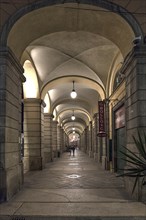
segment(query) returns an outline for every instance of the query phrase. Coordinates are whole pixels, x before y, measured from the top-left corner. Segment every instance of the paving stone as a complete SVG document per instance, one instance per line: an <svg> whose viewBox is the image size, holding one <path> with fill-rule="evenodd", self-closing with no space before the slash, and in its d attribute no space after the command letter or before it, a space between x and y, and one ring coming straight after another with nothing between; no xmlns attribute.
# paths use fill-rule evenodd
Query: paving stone
<svg viewBox="0 0 146 220"><path fill-rule="evenodd" d="M146 220L146 206L144 203L136 202L130 198L124 187L124 183L122 178L117 178L115 174L108 171L103 170L99 164L82 152L76 151L75 157L69 156L69 154L65 153L59 158L55 159L55 161L47 164L44 170L40 171L32 171L26 174L23 189L10 201L0 205L0 220L31 220L35 219L44 220L65 220L69 219L74 220L110 220L114 219L125 220Z"/></svg>

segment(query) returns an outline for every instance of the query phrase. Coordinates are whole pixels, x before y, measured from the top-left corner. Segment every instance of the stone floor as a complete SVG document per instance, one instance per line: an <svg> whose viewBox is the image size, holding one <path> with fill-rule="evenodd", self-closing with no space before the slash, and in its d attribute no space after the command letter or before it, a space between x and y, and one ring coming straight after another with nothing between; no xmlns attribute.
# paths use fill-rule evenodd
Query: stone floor
<svg viewBox="0 0 146 220"><path fill-rule="evenodd" d="M54 162L47 164L45 169L41 171L34 171L26 174L24 184L22 190L8 202L0 205L0 220L30 220L35 219L44 220L48 219L55 220L65 220L69 219L76 220L81 220L86 219L91 220L98 219L102 220L106 219L110 220L115 219L119 219L121 220L126 219L130 220L132 219L137 220L142 219L146 219L146 206L145 204L134 201L129 197L124 188L124 184L122 178L117 178L114 174L104 170L91 158L77 149L74 157L69 155L69 153L64 153L61 157L54 160Z"/></svg>

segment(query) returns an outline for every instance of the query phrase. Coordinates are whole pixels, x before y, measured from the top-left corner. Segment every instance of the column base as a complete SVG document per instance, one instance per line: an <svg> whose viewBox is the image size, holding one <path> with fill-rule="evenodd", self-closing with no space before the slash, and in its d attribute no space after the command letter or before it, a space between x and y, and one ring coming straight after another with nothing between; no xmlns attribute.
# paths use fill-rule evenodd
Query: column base
<svg viewBox="0 0 146 220"><path fill-rule="evenodd" d="M141 194L141 201L146 203L146 185L144 185L143 187L142 185Z"/></svg>
<svg viewBox="0 0 146 220"><path fill-rule="evenodd" d="M21 163L17 165L6 170L2 168L0 168L0 178L1 176L0 185L0 203L6 201L8 201L10 199L20 190L23 183L23 164Z"/></svg>
<svg viewBox="0 0 146 220"><path fill-rule="evenodd" d="M45 164L51 162L52 161L52 157L51 152L45 152L44 155Z"/></svg>
<svg viewBox="0 0 146 220"><path fill-rule="evenodd" d="M92 158L94 157L94 153L91 151L89 151L89 157Z"/></svg>
<svg viewBox="0 0 146 220"><path fill-rule="evenodd" d="M25 173L29 171L38 170L42 170L42 166L43 168L42 163L42 157L24 157L24 169Z"/></svg>
<svg viewBox="0 0 146 220"><path fill-rule="evenodd" d="M98 161L98 153L94 153L94 160L97 161Z"/></svg>
<svg viewBox="0 0 146 220"><path fill-rule="evenodd" d="M58 156L58 151L56 150L54 151L53 152L53 158L57 158Z"/></svg>
<svg viewBox="0 0 146 220"><path fill-rule="evenodd" d="M6 200L7 194L6 196L7 191L6 180L6 171L2 168L0 168L0 175L1 179L0 184L0 203L6 201L7 199Z"/></svg>
<svg viewBox="0 0 146 220"><path fill-rule="evenodd" d="M102 156L102 167L105 171L106 169L106 160L107 160L106 156Z"/></svg>

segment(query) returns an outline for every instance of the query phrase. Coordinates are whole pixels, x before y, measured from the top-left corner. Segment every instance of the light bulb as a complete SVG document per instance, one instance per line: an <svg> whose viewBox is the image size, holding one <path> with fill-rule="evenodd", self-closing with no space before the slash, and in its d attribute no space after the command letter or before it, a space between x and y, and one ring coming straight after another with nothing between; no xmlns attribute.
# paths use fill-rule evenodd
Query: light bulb
<svg viewBox="0 0 146 220"><path fill-rule="evenodd" d="M71 117L72 120L75 120L75 116L73 114Z"/></svg>
<svg viewBox="0 0 146 220"><path fill-rule="evenodd" d="M71 98L75 99L77 96L77 94L75 90L71 90L73 91L70 93Z"/></svg>

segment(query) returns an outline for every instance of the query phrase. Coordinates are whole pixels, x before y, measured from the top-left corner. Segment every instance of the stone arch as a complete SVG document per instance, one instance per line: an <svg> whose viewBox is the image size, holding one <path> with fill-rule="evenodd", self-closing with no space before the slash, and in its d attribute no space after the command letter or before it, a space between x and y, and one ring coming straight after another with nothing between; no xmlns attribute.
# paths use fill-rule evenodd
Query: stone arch
<svg viewBox="0 0 146 220"><path fill-rule="evenodd" d="M36 72L32 64L29 60L26 60L24 63L23 67L24 69L24 75L26 79L26 82L23 84L24 98L39 98L39 88L38 81L37 77Z"/></svg>
<svg viewBox="0 0 146 220"><path fill-rule="evenodd" d="M79 80L81 79L83 80L79 83L83 83L81 84L85 83L85 84L90 82L90 88L92 85L92 89L93 87L99 94L101 99L105 99L105 91L103 87L96 81L89 78L82 77L76 76L73 78ZM68 80L72 79L72 77L68 76L64 77L57 78L45 84L41 91L41 97L43 100L48 90L52 89L54 86L55 85L56 85L63 82L68 82Z"/></svg>
<svg viewBox="0 0 146 220"><path fill-rule="evenodd" d="M121 6L114 4L105 0L97 0L92 2L92 4L90 0L79 0L81 1L73 0L68 0L64 1L60 0L53 0L47 1L49 0L44 0L36 3L36 2L29 5L25 6L19 10L9 18L9 19L5 24L3 27L1 36L0 37L0 43L2 46L6 46L9 33L15 23L23 16L32 11L48 6L52 6L57 4L70 3L87 4L95 6L98 6L118 14L126 20L126 21L131 27L136 37L137 36L141 36L143 41L144 37L144 35L142 30L140 26L134 16Z"/></svg>

